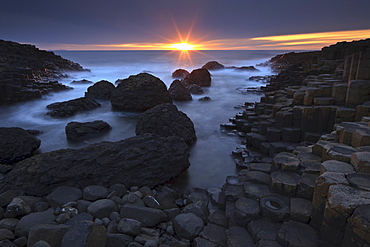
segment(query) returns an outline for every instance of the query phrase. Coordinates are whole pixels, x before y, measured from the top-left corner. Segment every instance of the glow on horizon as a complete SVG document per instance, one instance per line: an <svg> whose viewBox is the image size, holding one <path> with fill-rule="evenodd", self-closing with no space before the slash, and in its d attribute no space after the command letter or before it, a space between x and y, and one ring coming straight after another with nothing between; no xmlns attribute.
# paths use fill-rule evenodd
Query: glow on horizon
<svg viewBox="0 0 370 247"><path fill-rule="evenodd" d="M164 38L169 43L139 43L117 44L35 44L42 49L53 50L174 50L232 50L320 50L322 47L331 45L340 42L345 41L349 42L355 40L370 38L370 29L362 30L328 32L324 32L271 36L240 39L223 39L203 41L198 40L193 42L189 40L191 30L184 39L176 26L176 32L178 33L180 42L178 42Z"/></svg>

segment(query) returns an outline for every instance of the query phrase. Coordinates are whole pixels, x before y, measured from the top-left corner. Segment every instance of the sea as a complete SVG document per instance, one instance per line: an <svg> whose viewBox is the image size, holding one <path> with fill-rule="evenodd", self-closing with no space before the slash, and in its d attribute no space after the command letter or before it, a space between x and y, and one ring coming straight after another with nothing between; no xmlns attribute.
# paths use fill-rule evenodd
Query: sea
<svg viewBox="0 0 370 247"><path fill-rule="evenodd" d="M189 160L191 164L188 170L179 176L172 185L180 190L184 191L190 188L220 188L225 182L226 177L237 174L235 162L232 152L244 140L234 133L222 129L219 124L228 122L230 118L243 110L244 102L259 102L261 95L246 89L264 86L265 82L248 79L253 76L264 76L273 74L270 67L260 65L278 54L282 54L289 51L273 50L267 51L247 50L235 51L87 51L53 51L58 55L82 65L91 71L68 73L69 77L58 81L75 89L71 90L48 94L39 99L0 107L0 127L20 127L26 129L35 129L43 132L37 136L41 141L41 146L37 152L42 153L65 148L80 148L89 144L102 141L117 141L135 136L135 124L140 113L130 112L112 111L110 101L100 102L103 107L66 118L53 118L47 115L46 106L52 103L64 101L82 97L91 84L73 84L72 81L86 79L95 83L101 80L107 80L113 83L118 79L123 79L139 73L149 73L159 78L169 87L173 80L171 76L172 72L179 68L190 71L201 67L209 61L216 61L227 67L255 66L259 71L236 70L232 68L221 70L211 71L211 87L204 88L204 95L193 95L193 100L186 102L174 102L178 109L186 114L194 122L197 138L196 143L191 147ZM103 136L80 143L71 143L66 140L65 127L70 121L87 122L96 120L102 120L112 125L112 130ZM199 99L206 96L211 97L210 101L200 101Z"/></svg>

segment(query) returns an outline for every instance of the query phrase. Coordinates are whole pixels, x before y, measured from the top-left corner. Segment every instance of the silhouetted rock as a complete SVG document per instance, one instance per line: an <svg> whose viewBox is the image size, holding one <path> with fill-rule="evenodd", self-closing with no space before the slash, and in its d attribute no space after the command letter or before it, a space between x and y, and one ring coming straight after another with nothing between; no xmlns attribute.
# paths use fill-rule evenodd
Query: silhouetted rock
<svg viewBox="0 0 370 247"><path fill-rule="evenodd" d="M47 114L53 117L66 117L74 115L79 112L84 111L91 110L101 106L98 102L91 98L83 97L71 100L62 102L58 102L45 106L50 110Z"/></svg>
<svg viewBox="0 0 370 247"><path fill-rule="evenodd" d="M185 77L189 74L190 74L187 70L183 69L179 69L175 70L172 74L172 77L175 78L183 79Z"/></svg>
<svg viewBox="0 0 370 247"><path fill-rule="evenodd" d="M199 98L198 100L201 101L209 101L212 99L208 96L204 96L206 97Z"/></svg>
<svg viewBox="0 0 370 247"><path fill-rule="evenodd" d="M84 79L80 80L74 80L70 83L73 84L91 84L94 82Z"/></svg>
<svg viewBox="0 0 370 247"><path fill-rule="evenodd" d="M156 77L152 75L145 73L141 73L139 74L130 76L130 77L123 80L117 87L113 93L110 100L113 107L120 110L137 111L144 111L149 109L157 105L164 103L172 103L171 97L163 81Z"/></svg>
<svg viewBox="0 0 370 247"><path fill-rule="evenodd" d="M53 52L40 50L32 45L15 43L15 42L0 40L0 48L1 66L2 68L0 72L0 102L13 102L22 101L39 98L44 94L49 92L69 89L71 88L53 81L46 83L45 82L53 78L54 79L67 76L63 72L70 71L83 71L84 69L78 64L65 59L60 56L54 54Z"/></svg>
<svg viewBox="0 0 370 247"><path fill-rule="evenodd" d="M203 69L212 70L217 70L224 69L225 67L225 66L216 61L210 61L208 62L204 65L202 67Z"/></svg>
<svg viewBox="0 0 370 247"><path fill-rule="evenodd" d="M192 97L188 89L178 80L174 80L170 86L170 87L168 90L173 100L180 101L187 101L192 100Z"/></svg>
<svg viewBox="0 0 370 247"><path fill-rule="evenodd" d="M0 142L0 164L12 164L19 161L31 156L33 151L34 151L40 147L41 141L37 138L29 134L26 130L19 128L0 128L0 137L1 135Z"/></svg>
<svg viewBox="0 0 370 247"><path fill-rule="evenodd" d="M103 121L99 120L95 121L82 123L78 122L70 122L65 128L66 135L68 140L75 141L85 139L91 137L98 136L110 130L111 126L107 123Z"/></svg>
<svg viewBox="0 0 370 247"><path fill-rule="evenodd" d="M115 88L114 84L110 83L111 82L104 80L102 80L87 88L87 92L85 92L85 97L88 97L99 100L108 100L110 99L112 94L115 89Z"/></svg>
<svg viewBox="0 0 370 247"><path fill-rule="evenodd" d="M190 118L184 113L178 110L176 106L172 104L162 104L148 110L141 115L138 119L136 126L136 134L141 135L147 133L153 133L164 137L173 136L177 136L183 139L187 144L191 144L195 142L196 138L195 132L194 125Z"/></svg>
<svg viewBox="0 0 370 247"><path fill-rule="evenodd" d="M2 180L2 189L5 191L7 187L20 188L30 195L44 195L51 192L55 188L63 185L81 188L91 185L98 184L107 187L114 184L119 183L123 184L127 187L136 186L147 186L152 187L165 182L178 175L190 165L188 160L189 154L185 142L178 137L173 136L165 138L150 134L146 134L115 142L104 142L93 144L80 149L63 149L37 155L22 161Z"/></svg>
<svg viewBox="0 0 370 247"><path fill-rule="evenodd" d="M203 94L204 92L202 88L200 88L202 87L196 84L191 84L187 86L186 87L191 94Z"/></svg>
<svg viewBox="0 0 370 247"><path fill-rule="evenodd" d="M241 67L236 67L235 70L238 71L260 71L253 66L243 66Z"/></svg>
<svg viewBox="0 0 370 247"><path fill-rule="evenodd" d="M199 69L196 69L194 70L188 75L183 79L183 81L185 84L186 85L192 84L196 84L203 87L207 87L211 86L211 76L208 70L203 68Z"/></svg>

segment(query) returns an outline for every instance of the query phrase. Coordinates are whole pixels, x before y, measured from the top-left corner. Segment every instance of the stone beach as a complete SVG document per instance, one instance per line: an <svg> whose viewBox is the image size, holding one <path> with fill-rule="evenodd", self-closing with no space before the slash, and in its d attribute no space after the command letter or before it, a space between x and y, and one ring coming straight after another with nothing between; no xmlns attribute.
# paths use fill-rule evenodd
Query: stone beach
<svg viewBox="0 0 370 247"><path fill-rule="evenodd" d="M188 167L188 150L196 139L192 121L170 102L177 99L166 91L158 78L144 73L124 79L131 82L119 87L131 97L129 103L141 110L151 108L142 114L136 128L137 136L118 142L102 142L76 150L61 150L30 156L40 144L35 137L21 129L12 130L27 138L28 146L14 157L4 153L1 158L0 205L0 246L89 246L170 247L298 246L370 246L370 39L348 43L344 42L324 48L319 52L290 53L272 58L268 64L277 70L278 74L266 79L270 82L260 90L264 93L259 102L246 102L242 111L221 126L224 132L240 136L244 141L232 152L239 175L226 175L223 187L203 189L194 188L182 194L168 183ZM187 73L182 70L176 83L182 95L193 85L212 86L208 70L225 68L213 60L204 68ZM90 89L82 99L91 103L100 91L118 108L126 107L124 96L113 89L108 91ZM143 81L156 81L155 89L166 96L147 101L133 96ZM67 105L65 112L71 112L70 103L58 102L63 106ZM88 109L81 107L72 114ZM11 132L6 128L1 128L2 133ZM111 94L115 94L112 102Z"/></svg>

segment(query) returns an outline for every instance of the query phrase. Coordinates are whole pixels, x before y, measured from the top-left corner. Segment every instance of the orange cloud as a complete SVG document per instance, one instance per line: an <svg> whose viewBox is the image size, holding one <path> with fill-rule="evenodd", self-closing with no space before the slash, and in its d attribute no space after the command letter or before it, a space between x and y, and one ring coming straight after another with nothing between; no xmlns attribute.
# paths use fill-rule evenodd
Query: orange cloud
<svg viewBox="0 0 370 247"><path fill-rule="evenodd" d="M324 32L300 34L258 37L247 39L223 39L203 41L199 41L196 43L187 42L192 46L194 50L318 50L323 47L343 41L350 41L370 38L370 29L364 30L343 31L329 32ZM59 50L63 49L68 50L175 50L174 43L166 43L140 43L118 44L91 44L87 45L73 44L35 44L42 49L55 50ZM182 43L185 42L181 37Z"/></svg>

